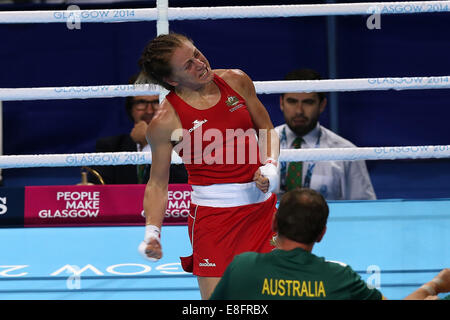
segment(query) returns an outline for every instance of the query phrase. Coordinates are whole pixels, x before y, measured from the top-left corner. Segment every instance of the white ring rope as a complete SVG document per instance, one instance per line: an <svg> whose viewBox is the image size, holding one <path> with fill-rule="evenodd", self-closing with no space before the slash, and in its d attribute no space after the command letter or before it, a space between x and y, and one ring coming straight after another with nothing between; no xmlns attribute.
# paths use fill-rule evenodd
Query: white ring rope
<svg viewBox="0 0 450 320"><path fill-rule="evenodd" d="M268 18L314 16L352 15L381 14L406 14L440 12L449 12L449 1L410 1L408 2L383 2L369 3L337 4L290 5L242 6L204 7L169 8L167 14L169 20L223 19L232 18ZM18 11L0 12L0 23L65 23L69 22L92 23L126 22L147 21L156 21L158 16L156 7L146 9L112 9L84 10L30 11Z"/></svg>
<svg viewBox="0 0 450 320"><path fill-rule="evenodd" d="M449 1L416 1L412 2L391 2L339 4L259 6L212 7L194 8L169 8L164 14L168 20L289 17L345 15L388 14L405 14L433 12L450 12ZM256 93L311 92L354 91L373 90L439 89L450 88L449 75L439 77L414 77L324 80L308 81L265 81L255 82ZM290 149L281 150L280 161L379 160L450 158L450 145L437 146L374 147L354 148ZM0 12L0 23L61 23L78 22L82 23L154 21L158 19L158 8L145 9L81 10L49 11L18 11ZM33 155L12 155L0 156L0 168L54 167L139 164L151 163L151 152L120 152L118 153L100 153ZM159 87L154 85L117 85L111 86L60 87L54 88L0 88L0 100L8 101L19 100L33 100L120 97L160 93ZM172 156L172 163L182 163L181 158L174 152Z"/></svg>
<svg viewBox="0 0 450 320"><path fill-rule="evenodd" d="M160 87L156 85L149 85L112 85L90 86L79 86L57 87L24 88L0 88L0 100L7 101L35 100L64 99L106 98L119 97L158 94L160 90Z"/></svg>
<svg viewBox="0 0 450 320"><path fill-rule="evenodd" d="M408 146L386 147L339 148L297 149L281 149L279 161L332 161L341 160L345 161L364 160L387 160L410 159L423 159L450 158L450 145L439 145L435 146ZM89 153L67 154L49 154L27 155L8 155L0 156L0 168L4 169L13 168L48 167L68 167L83 166L116 165L144 164L151 163L151 152L111 152L109 153ZM177 164L181 163L182 159L173 151L172 158L172 163Z"/></svg>
<svg viewBox="0 0 450 320"><path fill-rule="evenodd" d="M411 90L434 89L450 89L450 76L438 76L436 77L399 77L348 79L340 79L292 81L254 81L257 94L269 94L289 92L333 92L383 90ZM106 85L102 86L82 86L60 87L22 88L0 88L0 100L7 101L65 99L106 98L158 94L160 87L156 85L115 85L109 86Z"/></svg>

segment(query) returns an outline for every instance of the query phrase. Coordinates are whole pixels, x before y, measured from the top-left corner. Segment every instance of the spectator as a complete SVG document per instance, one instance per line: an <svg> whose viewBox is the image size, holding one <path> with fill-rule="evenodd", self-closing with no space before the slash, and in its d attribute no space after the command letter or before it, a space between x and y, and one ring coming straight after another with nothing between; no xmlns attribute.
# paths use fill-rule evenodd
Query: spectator
<svg viewBox="0 0 450 320"><path fill-rule="evenodd" d="M159 99L158 95L152 95L148 96L131 96L126 98L125 109L130 119L135 124L130 133L114 136L99 138L96 143L96 152L121 152L150 151L150 147L148 144L145 136L148 125L152 120L155 113L159 106ZM149 178L151 164L144 165L98 166L94 166L91 168L98 172L105 184L146 184ZM169 183L187 183L187 172L183 164L178 165L171 165ZM100 179L90 172L89 177L89 182L98 184ZM138 76L133 76L128 83L133 84Z"/></svg>
<svg viewBox="0 0 450 320"><path fill-rule="evenodd" d="M262 253L248 252L237 255L229 265L210 298L215 300L242 299L250 300L257 299L326 299L343 300L384 299L382 293L375 288L370 288L350 266L328 261L311 253L315 244L321 241L325 235L329 209L324 197L315 190L304 188L298 188L284 194L282 198L277 212L274 216L272 227L277 234L275 241L277 248L269 253ZM405 299L423 299L432 297L441 292L448 292L450 288L450 269L443 269L434 279L412 293Z"/></svg>
<svg viewBox="0 0 450 320"><path fill-rule="evenodd" d="M311 188L318 191L328 200L375 200L376 196L364 161L324 161L320 162L280 162L280 189L278 193L279 197L285 192L297 187ZM286 123L275 128L280 138L280 149L304 148L341 148L356 147L353 143L339 136L328 129L320 125L319 118L326 106L327 100L325 93L283 93L280 97L280 108L283 113ZM285 76L285 80L321 80L320 76L316 71L308 69L293 70Z"/></svg>

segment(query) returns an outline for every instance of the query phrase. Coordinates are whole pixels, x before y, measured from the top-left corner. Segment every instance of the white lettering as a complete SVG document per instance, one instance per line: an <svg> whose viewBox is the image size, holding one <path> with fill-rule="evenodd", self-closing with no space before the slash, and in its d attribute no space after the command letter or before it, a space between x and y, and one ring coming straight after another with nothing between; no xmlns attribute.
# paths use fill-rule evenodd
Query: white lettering
<svg viewBox="0 0 450 320"><path fill-rule="evenodd" d="M185 315L209 315L209 317L213 318L217 307L201 307L193 306L190 304L189 303L189 307L183 307L182 314ZM227 307L228 309L228 304Z"/></svg>
<svg viewBox="0 0 450 320"><path fill-rule="evenodd" d="M172 274L176 275L183 274L188 274L182 269L181 264L182 263L169 263L167 264L157 266L159 267L154 268L164 274Z"/></svg>
<svg viewBox="0 0 450 320"><path fill-rule="evenodd" d="M100 193L101 192L98 191L94 192L57 192L57 200L61 200L68 201L72 200L73 201L88 200L93 201L100 200Z"/></svg>
<svg viewBox="0 0 450 320"><path fill-rule="evenodd" d="M99 207L99 201L95 201L87 200L89 201L77 202L75 201L66 203L66 208L69 209L98 209Z"/></svg>
<svg viewBox="0 0 450 320"><path fill-rule="evenodd" d="M0 197L0 215L4 214L6 213L8 208L7 209L6 203L7 205L7 198L5 197Z"/></svg>
<svg viewBox="0 0 450 320"><path fill-rule="evenodd" d="M80 30L81 28L81 20L79 16L79 14L70 14L68 18L67 19L66 25L69 30L73 30L75 29ZM70 5L67 9L67 10L72 11L80 11L80 7L76 5Z"/></svg>
<svg viewBox="0 0 450 320"><path fill-rule="evenodd" d="M381 270L379 266L377 265L372 265L368 266L366 271L369 275L371 273L366 282L368 287L372 289L375 288L380 289L381 287Z"/></svg>
<svg viewBox="0 0 450 320"><path fill-rule="evenodd" d="M126 263L128 264L119 264L111 266L110 266L105 270L108 272L112 274L123 275L134 275L146 273L151 271L151 267L147 265L130 263ZM126 272L128 273L120 272L116 271L115 268L121 267L125 267L123 266L135 266L142 267L142 270L137 272Z"/></svg>
<svg viewBox="0 0 450 320"><path fill-rule="evenodd" d="M53 213L51 209L45 210L46 209L39 211L38 216L43 219L48 218L95 218L99 215L99 210L78 210L74 209L70 210L65 209L61 210L55 210Z"/></svg>
<svg viewBox="0 0 450 320"><path fill-rule="evenodd" d="M75 265L70 267L74 270L76 271L73 273L71 273L69 269L65 271L68 273L71 274L66 281L66 287L70 290L77 289L81 289L81 285L80 272L80 268L77 266Z"/></svg>
<svg viewBox="0 0 450 320"><path fill-rule="evenodd" d="M6 270L0 271L0 276L7 277L18 277L27 275L29 273L25 272L17 274L9 274L9 272L10 272L28 267L28 265L13 265L15 266L7 265L0 265L0 268L6 268Z"/></svg>
<svg viewBox="0 0 450 320"><path fill-rule="evenodd" d="M96 268L90 264L89 264L82 268L77 267L79 266L66 265L62 267L56 271L49 275L54 276L56 276L65 271L66 273L70 273L74 275L80 275L88 269L98 275L104 275L103 273Z"/></svg>
<svg viewBox="0 0 450 320"><path fill-rule="evenodd" d="M181 210L175 209L169 210L169 208L166 212L165 217L168 218L177 218L181 217L183 218L187 218L189 214L189 209L185 209Z"/></svg>
<svg viewBox="0 0 450 320"><path fill-rule="evenodd" d="M191 191L168 191L168 199L169 201L176 200L183 200L190 199L191 197Z"/></svg>

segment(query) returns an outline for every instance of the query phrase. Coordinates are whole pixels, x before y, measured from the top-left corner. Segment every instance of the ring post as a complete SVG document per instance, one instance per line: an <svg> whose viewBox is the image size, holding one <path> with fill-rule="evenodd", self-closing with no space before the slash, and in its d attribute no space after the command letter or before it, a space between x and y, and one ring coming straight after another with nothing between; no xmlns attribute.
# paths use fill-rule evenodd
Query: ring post
<svg viewBox="0 0 450 320"><path fill-rule="evenodd" d="M169 32L169 26L168 15L169 1L167 0L157 0L156 4L157 8L157 35L166 34L170 33ZM159 101L161 104L168 92L166 89L161 87L159 97Z"/></svg>

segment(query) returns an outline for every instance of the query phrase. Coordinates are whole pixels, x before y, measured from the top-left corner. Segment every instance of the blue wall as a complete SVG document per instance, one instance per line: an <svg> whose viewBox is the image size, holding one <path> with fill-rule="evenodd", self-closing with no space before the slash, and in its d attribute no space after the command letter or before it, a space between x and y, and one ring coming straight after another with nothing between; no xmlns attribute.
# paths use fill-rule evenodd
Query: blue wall
<svg viewBox="0 0 450 320"><path fill-rule="evenodd" d="M0 84L1 88L124 84L138 70L137 61L145 44L157 34L154 21L141 23L81 24L81 30L68 30L65 24L0 25ZM213 68L242 68L256 81L279 80L293 68L308 67L316 69L327 79L329 70L327 52L327 19L323 17L276 19L240 19L170 22L171 30L189 35L208 58ZM450 19L448 13L427 13L410 15L382 15L380 31L366 29L366 16L340 16L336 18L337 54L337 78L440 76L450 75L450 35ZM4 130L4 154L31 154L93 152L97 137L127 132L132 126L125 114L123 98L3 102ZM371 91L338 94L339 134L361 146L426 145L449 144L450 131L447 124L450 114L450 89L437 90ZM275 126L283 122L276 95L260 95L261 99L269 111ZM385 168L382 162L368 162L377 189L383 194ZM426 162L425 174L433 172L444 180L450 180L440 166L450 167L448 161ZM25 179L31 175L32 169L4 170L5 184L14 184L13 180L18 177ZM60 183L61 171L46 169L46 178ZM440 182L432 196L450 194L450 187ZM192 6L194 2L172 0L171 6ZM66 168L67 177L78 176L79 168ZM329 108L320 121L326 126L330 125ZM20 9L65 9L66 7L44 7L28 6ZM407 168L403 179L411 179ZM32 184L37 183L20 179L20 183ZM196 5L207 5L208 1L199 1ZM383 162L391 168L393 162ZM213 5L224 5L220 0ZM235 4L246 4L244 0ZM404 183L394 179L397 184Z"/></svg>

